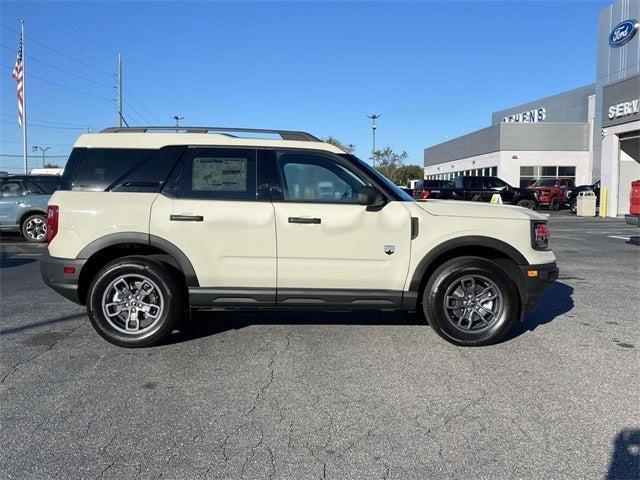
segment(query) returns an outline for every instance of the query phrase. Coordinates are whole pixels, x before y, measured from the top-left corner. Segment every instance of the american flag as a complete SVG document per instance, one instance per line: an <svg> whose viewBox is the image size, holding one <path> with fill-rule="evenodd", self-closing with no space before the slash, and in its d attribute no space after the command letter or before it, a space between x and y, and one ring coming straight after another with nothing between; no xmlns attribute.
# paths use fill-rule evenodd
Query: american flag
<svg viewBox="0 0 640 480"><path fill-rule="evenodd" d="M23 125L24 97L24 83L23 48L23 39L21 34L15 66L12 72L12 76L15 80L17 84L17 109L18 107L17 116L18 124L21 128Z"/></svg>

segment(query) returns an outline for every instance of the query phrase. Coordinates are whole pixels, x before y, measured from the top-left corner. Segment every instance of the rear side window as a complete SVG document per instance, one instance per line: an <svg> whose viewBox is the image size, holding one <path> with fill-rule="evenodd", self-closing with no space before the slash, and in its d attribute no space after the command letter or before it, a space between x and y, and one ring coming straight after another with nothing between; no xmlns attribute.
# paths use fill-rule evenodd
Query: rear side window
<svg viewBox="0 0 640 480"><path fill-rule="evenodd" d="M128 149L78 148L74 149L67 163L62 179L61 190L83 191L145 192L159 192L185 147L176 146L159 149Z"/></svg>
<svg viewBox="0 0 640 480"><path fill-rule="evenodd" d="M189 156L183 165L180 177L180 197L227 200L257 200L257 192L256 151L247 149L192 148Z"/></svg>
<svg viewBox="0 0 640 480"><path fill-rule="evenodd" d="M51 195L59 188L60 182L60 176L52 176L50 177L38 177L30 179L30 182L34 184L43 194Z"/></svg>
<svg viewBox="0 0 640 480"><path fill-rule="evenodd" d="M141 149L90 149L85 151L76 174L73 184L72 190L97 191L103 191L107 189L119 178L137 166L153 154L155 150Z"/></svg>

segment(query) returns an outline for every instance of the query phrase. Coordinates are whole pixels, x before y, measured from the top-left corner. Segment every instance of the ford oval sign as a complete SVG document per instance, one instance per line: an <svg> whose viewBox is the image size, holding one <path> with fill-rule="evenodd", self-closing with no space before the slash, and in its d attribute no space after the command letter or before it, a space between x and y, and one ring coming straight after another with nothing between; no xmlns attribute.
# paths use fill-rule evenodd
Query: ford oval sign
<svg viewBox="0 0 640 480"><path fill-rule="evenodd" d="M618 47L623 45L630 41L633 37L638 29L638 24L637 20L633 19L629 19L622 22L615 26L611 32L609 36L609 45L612 47Z"/></svg>

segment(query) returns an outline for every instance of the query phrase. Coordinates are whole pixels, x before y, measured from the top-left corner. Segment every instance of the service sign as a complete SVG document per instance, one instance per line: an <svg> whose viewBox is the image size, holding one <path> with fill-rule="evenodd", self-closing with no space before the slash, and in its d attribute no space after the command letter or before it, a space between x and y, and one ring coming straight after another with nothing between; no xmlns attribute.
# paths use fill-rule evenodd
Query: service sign
<svg viewBox="0 0 640 480"><path fill-rule="evenodd" d="M611 32L609 36L609 45L612 47L619 47L625 44L631 40L635 34L638 29L638 24L637 20L633 19L628 19L616 25Z"/></svg>

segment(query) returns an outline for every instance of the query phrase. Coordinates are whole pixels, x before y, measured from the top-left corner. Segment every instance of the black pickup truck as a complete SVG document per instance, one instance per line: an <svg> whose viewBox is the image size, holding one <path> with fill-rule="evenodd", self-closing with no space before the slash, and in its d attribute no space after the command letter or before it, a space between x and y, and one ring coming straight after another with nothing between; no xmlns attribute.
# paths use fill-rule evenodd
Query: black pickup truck
<svg viewBox="0 0 640 480"><path fill-rule="evenodd" d="M448 199L472 201L489 202L494 194L500 194L503 203L520 206L531 209L536 209L539 203L535 195L535 192L531 190L513 187L497 177L485 176L458 176L453 181L451 186L437 189L431 190L429 199Z"/></svg>

